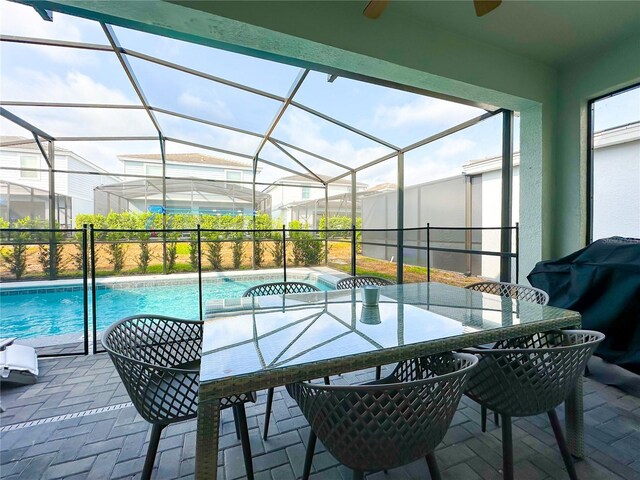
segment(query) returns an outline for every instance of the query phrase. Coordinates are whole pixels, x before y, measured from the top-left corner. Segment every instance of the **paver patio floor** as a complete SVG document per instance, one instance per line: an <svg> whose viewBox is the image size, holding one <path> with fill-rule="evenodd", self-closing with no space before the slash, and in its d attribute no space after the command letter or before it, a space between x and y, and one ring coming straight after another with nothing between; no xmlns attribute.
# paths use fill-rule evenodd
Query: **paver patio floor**
<svg viewBox="0 0 640 480"><path fill-rule="evenodd" d="M2 388L1 404L5 410L0 416L0 477L8 479L101 479L140 478L150 427L135 411L106 353L83 357L67 357L40 361L41 376L38 383L32 386ZM640 479L640 399L587 378L585 385L585 412L587 458L575 464L581 479ZM257 480L286 480L300 477L309 427L301 412L283 389L276 389L269 440L262 441L265 392L260 392L257 403L246 408ZM465 480L502 478L500 430L491 423L487 434L480 431L478 405L464 397L446 437L436 453L444 478ZM515 420L513 429L516 479L568 479L546 416ZM192 478L195 464L195 420L166 427L160 443L153 479ZM231 411L223 411L219 459L219 478L232 480L245 476L240 442L236 439ZM315 479L351 479L351 471L339 465L331 455L318 444L313 469ZM369 475L369 480L429 478L425 461L419 461L406 467ZM331 378L335 383L353 383L366 381L374 377L371 370Z"/></svg>

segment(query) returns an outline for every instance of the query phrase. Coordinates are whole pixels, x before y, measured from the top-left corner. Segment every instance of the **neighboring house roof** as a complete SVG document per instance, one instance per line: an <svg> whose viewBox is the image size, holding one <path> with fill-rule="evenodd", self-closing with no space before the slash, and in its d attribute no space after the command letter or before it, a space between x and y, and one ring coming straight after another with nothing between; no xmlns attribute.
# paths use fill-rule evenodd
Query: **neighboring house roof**
<svg viewBox="0 0 640 480"><path fill-rule="evenodd" d="M274 184L275 185L282 183L293 183L291 182L300 183L316 184L320 182L315 181L303 176L299 175L292 175L288 176L282 177L275 181ZM352 180L348 177L344 177L331 183L333 185L350 185ZM324 181L330 180L333 177L319 174L317 176ZM357 182L357 186L366 188L367 184L362 182Z"/></svg>
<svg viewBox="0 0 640 480"><path fill-rule="evenodd" d="M6 149L13 148L17 149L34 151L39 152L39 149L33 138L24 137L20 136L0 136L0 148ZM57 146L55 148L55 152L66 153L72 153L70 150ZM46 149L47 148L46 141L43 141L43 147Z"/></svg>
<svg viewBox="0 0 640 480"><path fill-rule="evenodd" d="M178 154L165 154L166 161L171 162L206 165L252 169L253 167L252 163L238 160L227 159L198 153L180 153ZM119 155L118 158L122 161L130 160L145 161L161 162L162 158L161 154L130 154L128 155Z"/></svg>
<svg viewBox="0 0 640 480"><path fill-rule="evenodd" d="M376 185L375 185L367 189L366 192L380 192L391 191L395 191L397 187L397 185L393 183L384 183Z"/></svg>
<svg viewBox="0 0 640 480"><path fill-rule="evenodd" d="M0 150L11 150L24 151L24 150L40 154L40 150L34 140L31 138L19 136L0 136ZM111 176L115 178L118 174L111 173L74 152L70 150L56 145L55 148L55 155L66 156L70 156L80 161L95 171ZM47 145L43 144L43 148L47 151Z"/></svg>

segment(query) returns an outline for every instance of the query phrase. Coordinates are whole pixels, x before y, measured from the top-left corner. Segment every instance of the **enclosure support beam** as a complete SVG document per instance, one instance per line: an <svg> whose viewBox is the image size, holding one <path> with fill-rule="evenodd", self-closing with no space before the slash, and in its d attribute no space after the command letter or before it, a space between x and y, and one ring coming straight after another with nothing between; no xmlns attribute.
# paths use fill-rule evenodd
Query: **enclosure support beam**
<svg viewBox="0 0 640 480"><path fill-rule="evenodd" d="M34 139L37 146L45 160L49 169L50 173L52 173L53 167L49 159L49 155L46 153L38 136L34 133L32 133Z"/></svg>
<svg viewBox="0 0 640 480"><path fill-rule="evenodd" d="M54 140L54 138L21 118L2 107L0 107L0 116L3 117L36 135L50 141Z"/></svg>
<svg viewBox="0 0 640 480"><path fill-rule="evenodd" d="M51 279L54 279L56 274L56 259L55 252L56 248L55 241L55 234L53 231L56 227L56 215L57 211L55 189L55 175L54 171L55 161L55 148L54 141L50 140L48 147L49 181L49 227L51 230L49 238L49 275Z"/></svg>
<svg viewBox="0 0 640 480"><path fill-rule="evenodd" d="M512 186L513 164L513 111L504 110L503 116L502 157L501 180L502 184L501 201L501 252L506 253L511 252L512 242L512 233L510 229L512 218ZM503 255L500 260L500 280L504 282L511 282L511 258Z"/></svg>
<svg viewBox="0 0 640 480"><path fill-rule="evenodd" d="M399 151L397 159L397 226L396 224L397 232L397 284L403 284L403 266L404 262L403 253L404 255L403 248L404 237L403 233L404 223L404 153Z"/></svg>
<svg viewBox="0 0 640 480"><path fill-rule="evenodd" d="M354 133L393 150L398 151L400 148L392 144L370 134L358 129L327 115L313 109L302 104L292 101L291 104L296 107L322 119L341 127Z"/></svg>
<svg viewBox="0 0 640 480"><path fill-rule="evenodd" d="M101 24L104 32L113 50L121 64L142 105L145 109L150 119L159 135L163 135L161 127L154 114L150 109L149 104L139 83L128 60L122 53L122 49L114 32L112 26L102 23Z"/></svg>
<svg viewBox="0 0 640 480"><path fill-rule="evenodd" d="M370 162L355 168L355 171L360 171L392 158L396 156L398 152L406 153L415 149L433 142L469 127L479 123L484 120L502 112L502 110L497 110L497 111L484 114L464 122L414 143L395 152L390 153L383 156ZM350 174L348 172L329 179L329 182L334 182Z"/></svg>
<svg viewBox="0 0 640 480"><path fill-rule="evenodd" d="M465 231L465 250L472 250L473 232L471 229L473 220L472 215L473 204L472 193L472 177L469 175L465 175L465 226L468 228ZM466 273L469 277L472 273L472 254L466 254Z"/></svg>
<svg viewBox="0 0 640 480"><path fill-rule="evenodd" d="M356 172L352 170L351 175L351 223L354 228L357 224L357 220L356 187L357 185ZM352 260L352 265L354 265L352 275L356 275L357 269L357 248L352 248L352 254L354 257ZM353 243L356 239L355 234L354 233Z"/></svg>
<svg viewBox="0 0 640 480"><path fill-rule="evenodd" d="M167 250L166 233L167 225L166 202L166 145L165 138L160 134L159 138L161 155L162 165L162 226L163 230L162 241L163 274L167 274Z"/></svg>
<svg viewBox="0 0 640 480"><path fill-rule="evenodd" d="M257 148L254 156L254 160L256 162L263 148L269 140L271 135L277 126L284 114L286 110L292 102L293 98L296 94L309 73L308 69L300 71L293 83L284 101L272 121Z"/></svg>
<svg viewBox="0 0 640 480"><path fill-rule="evenodd" d="M305 170L310 174L317 179L317 181L324 185L325 181L323 180L310 169L307 167L281 146L277 143L269 139L270 143L271 143L288 157Z"/></svg>
<svg viewBox="0 0 640 480"><path fill-rule="evenodd" d="M255 171L256 165L254 161L254 175L252 185L252 239L252 269L255 270L256 268L256 232L255 232L257 224L256 219L257 212L256 197Z"/></svg>
<svg viewBox="0 0 640 480"><path fill-rule="evenodd" d="M325 210L324 214L325 218L325 253L324 258L325 256L325 266L328 265L328 233L327 231L329 227L329 215L328 192L328 184L325 184L324 187Z"/></svg>

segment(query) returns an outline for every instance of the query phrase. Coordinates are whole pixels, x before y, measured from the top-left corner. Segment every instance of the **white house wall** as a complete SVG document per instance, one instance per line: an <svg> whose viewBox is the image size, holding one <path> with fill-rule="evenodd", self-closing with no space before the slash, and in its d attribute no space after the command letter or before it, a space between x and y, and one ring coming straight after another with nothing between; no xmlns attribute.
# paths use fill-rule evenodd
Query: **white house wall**
<svg viewBox="0 0 640 480"><path fill-rule="evenodd" d="M481 177L482 181L482 199L481 204L482 226L489 227L498 227L501 223L501 193L502 183L500 169L482 173ZM519 221L519 203L520 183L519 166L513 166L512 195L512 225ZM482 255L482 259L481 276L494 279L498 279L500 275L500 261L499 257ZM500 251L500 230L484 230L482 233L482 250L496 252ZM514 237L511 241L515 241Z"/></svg>
<svg viewBox="0 0 640 480"><path fill-rule="evenodd" d="M47 172L38 172L38 178L25 178L21 177L21 172L17 170L2 170L2 180L48 191L49 187L49 180ZM21 168L20 158L24 156L35 157L39 158L39 168L46 169L47 167L46 163L42 156L34 152L24 152L2 151L0 154L0 164L5 167L10 168Z"/></svg>
<svg viewBox="0 0 640 480"><path fill-rule="evenodd" d="M594 169L593 174L594 184L593 240L614 236L619 236L640 238L640 139L631 142L600 147L595 150L594 157Z"/></svg>

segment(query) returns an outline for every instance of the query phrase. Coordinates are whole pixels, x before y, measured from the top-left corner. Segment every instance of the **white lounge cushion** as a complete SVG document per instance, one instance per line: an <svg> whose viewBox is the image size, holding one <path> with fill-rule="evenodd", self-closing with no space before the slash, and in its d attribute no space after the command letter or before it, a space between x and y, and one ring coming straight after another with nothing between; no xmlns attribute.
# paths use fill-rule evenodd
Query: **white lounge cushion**
<svg viewBox="0 0 640 480"><path fill-rule="evenodd" d="M3 350L0 350L0 376L7 378L12 370L13 371L28 372L35 376L39 374L38 367L38 362L37 355L34 348L29 346L12 344L8 346Z"/></svg>

